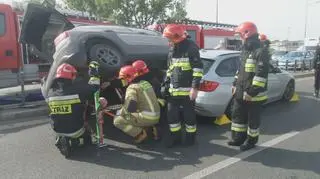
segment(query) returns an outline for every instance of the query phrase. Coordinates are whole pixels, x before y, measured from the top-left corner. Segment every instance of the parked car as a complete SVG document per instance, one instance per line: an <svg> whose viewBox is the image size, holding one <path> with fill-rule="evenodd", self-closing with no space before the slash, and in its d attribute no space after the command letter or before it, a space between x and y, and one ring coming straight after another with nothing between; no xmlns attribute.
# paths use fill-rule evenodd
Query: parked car
<svg viewBox="0 0 320 179"><path fill-rule="evenodd" d="M45 98L52 84L57 67L62 63L66 62L76 67L79 71L79 77L87 78L87 67L89 59L100 61L103 79L113 78L117 73L121 66L131 63L134 59L144 59L151 69L152 73L156 75L161 74L161 70L165 69L167 65L167 61L169 50L169 44L167 39L157 32L143 29L131 28L122 26L110 25L84 26L80 26L76 27L70 22L64 16L54 9L42 7L41 5L29 3L27 7L22 25L21 32L20 41L32 45L44 54L43 42L45 40L47 45L49 38L55 47L53 57L47 54L48 58L52 58L52 63L47 77L43 81L42 92Z"/></svg>
<svg viewBox="0 0 320 179"><path fill-rule="evenodd" d="M200 53L201 57L204 67L204 76L201 83L201 91L199 91L195 107L197 114L202 116L215 117L220 116L223 114L227 114L230 118L230 105L232 101L232 94L231 89L234 78L236 72L239 68L240 64L240 52L236 51L205 50L201 50ZM268 89L267 93L269 97L267 103L268 103L280 100L289 101L292 97L294 93L295 89L295 80L293 76L289 73L274 66L271 63L268 78Z"/></svg>
<svg viewBox="0 0 320 179"><path fill-rule="evenodd" d="M312 63L314 56L314 55L312 52L308 51L292 51L283 56L278 60L278 67L282 69L291 70L296 69L300 70L301 69L311 69L312 67Z"/></svg>
<svg viewBox="0 0 320 179"><path fill-rule="evenodd" d="M274 51L272 54L271 58L273 66L274 65L276 65L278 60L286 54L289 52L285 51Z"/></svg>

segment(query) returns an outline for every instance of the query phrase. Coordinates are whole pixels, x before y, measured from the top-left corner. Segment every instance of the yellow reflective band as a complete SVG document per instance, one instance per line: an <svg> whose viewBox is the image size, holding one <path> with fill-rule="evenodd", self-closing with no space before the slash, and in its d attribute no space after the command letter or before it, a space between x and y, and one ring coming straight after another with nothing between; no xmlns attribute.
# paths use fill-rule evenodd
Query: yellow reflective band
<svg viewBox="0 0 320 179"><path fill-rule="evenodd" d="M81 103L80 99L71 99L67 100L61 100L53 101L49 101L49 105L56 106L61 105L76 104Z"/></svg>
<svg viewBox="0 0 320 179"><path fill-rule="evenodd" d="M167 74L167 76L171 76L171 72L167 72L166 76Z"/></svg>
<svg viewBox="0 0 320 179"><path fill-rule="evenodd" d="M152 88L151 84L146 81L141 81L139 84L141 88L145 91L151 88Z"/></svg>
<svg viewBox="0 0 320 179"><path fill-rule="evenodd" d="M252 137L256 137L259 136L259 129L251 129L249 128L247 132L248 135Z"/></svg>
<svg viewBox="0 0 320 179"><path fill-rule="evenodd" d="M239 132L246 132L247 130L247 128L237 127L232 126L231 129L232 131Z"/></svg>
<svg viewBox="0 0 320 179"><path fill-rule="evenodd" d="M153 116L149 115L148 115L144 113L140 113L143 118L150 120L159 120L160 118L160 114L156 116L151 115Z"/></svg>
<svg viewBox="0 0 320 179"><path fill-rule="evenodd" d="M265 88L265 83L264 82L256 81L254 80L252 83L252 85L258 86L263 88L264 86Z"/></svg>
<svg viewBox="0 0 320 179"><path fill-rule="evenodd" d="M174 63L168 68L172 68L173 69L175 67L181 67L183 71L191 70L192 69L190 63L188 62L176 62L178 63Z"/></svg>
<svg viewBox="0 0 320 179"><path fill-rule="evenodd" d="M203 75L203 73L201 72L194 72L193 75L195 77L202 77Z"/></svg>
<svg viewBox="0 0 320 179"><path fill-rule="evenodd" d="M265 95L263 96L258 96L252 97L251 101L261 101L266 100L269 98Z"/></svg>
<svg viewBox="0 0 320 179"><path fill-rule="evenodd" d="M181 130L181 126L177 126L179 127L170 127L170 131L172 132L176 132L180 130Z"/></svg>
<svg viewBox="0 0 320 179"><path fill-rule="evenodd" d="M171 92L171 95L174 96L187 96L191 93L190 92L184 91L174 91L176 92Z"/></svg>
<svg viewBox="0 0 320 179"><path fill-rule="evenodd" d="M51 105L49 106L50 108L51 113L49 114L71 114L72 112L72 108L70 104L68 105Z"/></svg>
<svg viewBox="0 0 320 179"><path fill-rule="evenodd" d="M167 102L163 99L157 98L159 99L157 99L161 106L164 107L165 106L165 102Z"/></svg>
<svg viewBox="0 0 320 179"><path fill-rule="evenodd" d="M126 80L122 79L121 80L122 86L127 86L127 84L128 84Z"/></svg>
<svg viewBox="0 0 320 179"><path fill-rule="evenodd" d="M187 125L186 126L186 132L191 133L197 132L196 131L197 129L196 125L191 126Z"/></svg>

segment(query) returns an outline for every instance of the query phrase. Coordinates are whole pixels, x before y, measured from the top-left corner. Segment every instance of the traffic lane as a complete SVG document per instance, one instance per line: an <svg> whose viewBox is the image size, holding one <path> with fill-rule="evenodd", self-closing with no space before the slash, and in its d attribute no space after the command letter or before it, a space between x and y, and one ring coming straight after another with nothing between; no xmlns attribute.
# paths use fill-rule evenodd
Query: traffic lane
<svg viewBox="0 0 320 179"><path fill-rule="evenodd" d="M288 169L287 173L282 177L276 176L271 173L266 172L262 177L263 178L286 178L286 176L290 176L290 169L294 170L294 172L298 172L300 170L308 170L307 174L304 172L300 173L301 176L306 174L308 178L313 178L316 174L319 179L319 172L320 168L319 165L314 166L312 165L320 162L320 158L315 156L319 154L319 143L313 143L313 147L309 144L310 140L316 136L319 136L319 126L320 122L319 117L319 99L313 97L312 90L313 78L310 78L302 80L297 80L297 90L296 90L300 97L300 101L296 103L291 103L282 108L280 103L274 103L266 107L263 112L261 131L261 137L260 144L275 138L284 134L295 132L302 132L303 134L295 136L287 140L296 145L288 146L288 150L273 148L276 146L271 146L271 150L276 154L271 153L269 156L267 150L260 151L258 154L253 155L259 157L253 158L256 160L250 160L251 165L249 165L245 162L240 162L234 165L239 167L233 167L232 163L222 170L215 173L208 176L207 178L261 178L254 174L260 174L259 170L251 166L256 164L259 168L259 162L262 161L262 166L264 160L269 160L265 162L267 166L272 167L272 166L284 169L280 173ZM212 163L214 164L208 166L203 172L208 172L208 170L217 170L226 163L231 162L226 160L221 162L223 164ZM296 165L287 159L297 159L297 161L303 161L300 165ZM199 170L191 173L187 176L200 176ZM313 163L308 163L309 157L313 157ZM260 159L259 155L265 157ZM247 161L245 157L243 161ZM298 148L301 150L294 150Z"/></svg>
<svg viewBox="0 0 320 179"><path fill-rule="evenodd" d="M237 147L228 147L226 144L229 133L230 126L219 127L210 125L199 125L198 145L187 148L181 148L165 149L159 144L151 144L137 147L128 143L125 136L119 131L111 128L107 131L109 140L106 142L110 145L101 151L98 157L95 148L78 150L73 158L69 160L64 159L59 153L54 145L54 135L49 125L43 125L5 136L0 139L0 152L5 155L0 156L1 161L5 161L0 166L3 176L17 178L24 176L38 178L62 178L71 177L85 178L91 177L95 178L99 176L111 178L180 178L204 168L234 156L240 153ZM282 126L284 131L288 131L289 127L278 122L283 120L284 113L278 114L273 112L280 110L289 112L289 118L295 118L300 111L306 110L303 104L311 102L303 98L300 102L291 104L277 103L266 107L263 113L263 131L261 137L260 143L267 141L283 133L279 130L272 131L277 126ZM302 128L292 124L291 128ZM302 126L309 129L310 125ZM275 122L273 126L267 124ZM312 114L318 111L313 109Z"/></svg>
<svg viewBox="0 0 320 179"><path fill-rule="evenodd" d="M320 145L317 136L320 136L320 124L310 129L303 131L297 135L279 144L265 150L248 158L243 159L242 161L234 164L210 175L204 178L223 178L227 179L236 178L244 178L253 179L257 178L262 179L281 178L302 179L313 179L320 178Z"/></svg>

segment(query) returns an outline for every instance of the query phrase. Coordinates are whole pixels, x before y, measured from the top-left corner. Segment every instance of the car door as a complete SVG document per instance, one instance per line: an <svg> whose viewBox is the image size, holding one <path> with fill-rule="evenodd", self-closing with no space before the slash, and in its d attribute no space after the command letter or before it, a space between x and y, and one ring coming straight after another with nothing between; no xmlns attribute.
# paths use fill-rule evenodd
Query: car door
<svg viewBox="0 0 320 179"><path fill-rule="evenodd" d="M53 44L54 39L62 32L74 28L73 24L67 20L65 16L56 10L52 8L47 8L43 6L38 4L28 3L24 16L21 28L19 41L23 43L28 44L32 47L38 49L34 51L40 54L35 54L39 56L44 56L48 61L52 60L52 56L54 52L54 49L47 49L50 47L54 47Z"/></svg>
<svg viewBox="0 0 320 179"><path fill-rule="evenodd" d="M279 88L281 85L281 81L279 76L281 72L276 70L276 69L273 65L269 64L268 82L267 90L268 100L269 101L273 101L279 97L281 92L282 92Z"/></svg>

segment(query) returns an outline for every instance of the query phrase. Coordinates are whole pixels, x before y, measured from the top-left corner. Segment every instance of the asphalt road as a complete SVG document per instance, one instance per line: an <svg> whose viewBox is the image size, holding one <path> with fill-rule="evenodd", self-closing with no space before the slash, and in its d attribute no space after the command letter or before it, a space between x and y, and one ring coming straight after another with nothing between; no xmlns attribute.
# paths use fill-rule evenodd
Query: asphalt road
<svg viewBox="0 0 320 179"><path fill-rule="evenodd" d="M122 133L111 127L107 132L109 146L99 152L93 147L78 150L72 158L68 160L63 157L54 146L54 137L46 118L27 119L22 121L0 124L0 178L34 178L45 179L54 178L140 178L164 178L168 179L175 178L191 178L244 179L272 179L276 178L283 179L320 179L320 119L319 114L320 101L312 96L312 78L297 79L297 91L300 96L300 101L296 103L274 103L265 107L262 116L262 130L258 148L241 153L236 147L230 147L226 145L229 134L229 125L221 127L210 124L199 124L199 130L198 145L187 148L164 149L159 143L152 143L137 147L131 144Z"/></svg>

